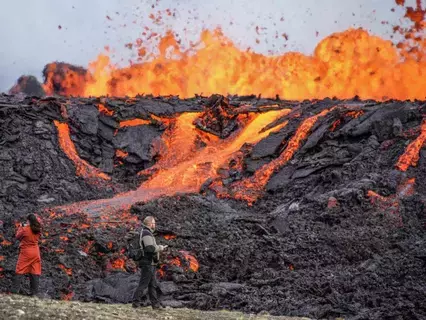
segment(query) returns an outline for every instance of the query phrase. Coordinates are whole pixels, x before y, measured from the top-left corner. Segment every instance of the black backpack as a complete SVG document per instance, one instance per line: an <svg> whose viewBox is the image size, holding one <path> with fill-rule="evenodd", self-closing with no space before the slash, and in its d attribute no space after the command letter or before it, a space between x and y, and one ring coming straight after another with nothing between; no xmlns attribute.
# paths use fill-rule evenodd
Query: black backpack
<svg viewBox="0 0 426 320"><path fill-rule="evenodd" d="M141 260L144 256L144 245L142 239L143 232L143 228L142 228L139 234L135 235L128 240L127 245L126 251L128 258L133 259L131 260L137 261Z"/></svg>

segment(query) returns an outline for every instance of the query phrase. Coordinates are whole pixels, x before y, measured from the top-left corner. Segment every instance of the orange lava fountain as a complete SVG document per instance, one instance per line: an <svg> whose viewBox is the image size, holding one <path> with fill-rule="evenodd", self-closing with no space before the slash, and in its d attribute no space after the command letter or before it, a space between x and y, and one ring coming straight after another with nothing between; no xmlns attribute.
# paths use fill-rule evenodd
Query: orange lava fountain
<svg viewBox="0 0 426 320"><path fill-rule="evenodd" d="M269 56L241 50L219 30L202 32L198 46L182 52L178 43L170 31L158 42L159 55L149 61L120 69L112 67L108 56L102 54L91 64L86 79L76 78L72 72L62 81L61 88L67 94L86 96L112 95L117 96L134 96L138 94L169 95L178 95L182 97L191 97L197 94L209 95L214 94L232 94L247 95L260 92L263 96L274 97L278 94L281 98L298 100L331 97L350 98L356 95L366 99L382 100L388 98L403 99L426 99L426 60L401 53L392 42L370 34L363 29L351 29L328 36L319 43L311 56L295 52L290 52L275 56ZM52 94L51 86L48 82L45 86L48 93ZM78 87L74 85L75 80L81 82ZM79 88L85 88L79 92L75 92Z"/></svg>

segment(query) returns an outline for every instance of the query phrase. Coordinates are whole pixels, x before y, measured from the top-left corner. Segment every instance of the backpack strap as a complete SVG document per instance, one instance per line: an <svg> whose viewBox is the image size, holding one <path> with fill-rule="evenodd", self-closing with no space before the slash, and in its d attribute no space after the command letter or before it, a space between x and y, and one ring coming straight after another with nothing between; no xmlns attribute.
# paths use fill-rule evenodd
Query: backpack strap
<svg viewBox="0 0 426 320"><path fill-rule="evenodd" d="M142 256L144 256L144 252L145 248L143 241L143 233L144 229L142 226L140 233L139 241L140 247L141 249L142 247Z"/></svg>

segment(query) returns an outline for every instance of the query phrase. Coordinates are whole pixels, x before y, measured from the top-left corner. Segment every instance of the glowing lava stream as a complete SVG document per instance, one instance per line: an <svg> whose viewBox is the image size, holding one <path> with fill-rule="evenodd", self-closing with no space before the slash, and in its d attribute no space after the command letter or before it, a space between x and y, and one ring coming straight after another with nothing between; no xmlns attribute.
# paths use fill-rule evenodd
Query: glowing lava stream
<svg viewBox="0 0 426 320"><path fill-rule="evenodd" d="M271 129L262 131L265 126L290 113L290 109L271 111L258 115L254 114L248 116L252 118L243 129L224 140L207 142L207 146L195 153L192 148L198 132L190 120L198 117L197 113L182 114L177 121L177 127L169 144L169 150L158 163L157 167L161 168L151 179L145 182L136 190L117 195L113 198L82 202L56 208L52 210L62 210L68 213L77 212L83 212L93 217L115 212L119 210L128 210L135 202L146 201L165 195L171 195L181 192L198 192L203 183L210 178L214 178L218 175L217 169L246 143L254 144L275 131L279 130L285 126L287 122L282 123Z"/></svg>
<svg viewBox="0 0 426 320"><path fill-rule="evenodd" d="M231 196L236 199L244 200L251 204L258 199L262 191L275 171L285 165L293 156L300 146L302 142L307 136L316 122L320 117L324 116L334 109L335 107L324 110L318 114L311 117L303 121L296 131L293 137L289 141L285 150L281 153L279 157L266 164L256 171L254 175L249 178L237 182L232 185L233 194L232 195L222 192L220 188L216 190L219 196L226 197Z"/></svg>
<svg viewBox="0 0 426 320"><path fill-rule="evenodd" d="M419 136L413 141L408 145L403 155L399 159L395 167L401 171L406 171L411 166L415 167L420 157L420 150L426 141L426 119L423 119L421 126L421 131Z"/></svg>
<svg viewBox="0 0 426 320"><path fill-rule="evenodd" d="M80 158L76 150L75 146L70 137L70 132L68 124L64 123L54 120L54 123L57 128L58 132L58 140L61 148L68 157L69 159L73 161L76 167L76 174L79 176L83 176L88 178L95 179L109 180L111 179L108 175L104 173L99 169L91 165L84 160Z"/></svg>

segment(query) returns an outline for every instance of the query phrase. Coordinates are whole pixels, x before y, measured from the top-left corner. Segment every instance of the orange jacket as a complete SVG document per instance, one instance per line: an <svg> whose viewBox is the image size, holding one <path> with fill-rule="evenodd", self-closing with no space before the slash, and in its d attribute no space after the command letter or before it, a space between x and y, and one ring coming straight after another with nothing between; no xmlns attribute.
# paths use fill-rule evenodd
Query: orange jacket
<svg viewBox="0 0 426 320"><path fill-rule="evenodd" d="M20 250L18 260L16 267L16 274L28 274L41 275L41 263L40 252L38 243L41 234L34 234L29 225L24 227L18 227L16 235L16 239L20 241L20 245L19 246Z"/></svg>

